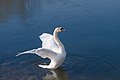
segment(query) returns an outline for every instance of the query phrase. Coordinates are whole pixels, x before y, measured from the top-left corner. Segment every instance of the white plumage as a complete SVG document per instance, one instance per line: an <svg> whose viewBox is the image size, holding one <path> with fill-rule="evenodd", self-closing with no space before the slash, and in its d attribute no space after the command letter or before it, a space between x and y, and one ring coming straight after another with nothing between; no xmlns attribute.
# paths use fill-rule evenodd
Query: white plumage
<svg viewBox="0 0 120 80"><path fill-rule="evenodd" d="M55 52L58 52L58 48L59 48L55 42L54 43L54 39L53 35L46 33L44 33L40 36L39 36L42 42L42 48L50 49L51 50Z"/></svg>
<svg viewBox="0 0 120 80"><path fill-rule="evenodd" d="M17 55L16 56L22 55L23 54L30 53L35 54L42 57L43 58L49 58L51 61L49 65L39 65L40 67L45 68L51 69L55 69L62 65L62 64L64 61L66 56L66 52L64 46L60 40L59 40L58 36L58 32L62 32L65 30L61 27L57 27L57 29L56 27L53 33L53 35L46 33L44 33L40 36L39 36L42 42L42 48L34 49L20 53Z"/></svg>

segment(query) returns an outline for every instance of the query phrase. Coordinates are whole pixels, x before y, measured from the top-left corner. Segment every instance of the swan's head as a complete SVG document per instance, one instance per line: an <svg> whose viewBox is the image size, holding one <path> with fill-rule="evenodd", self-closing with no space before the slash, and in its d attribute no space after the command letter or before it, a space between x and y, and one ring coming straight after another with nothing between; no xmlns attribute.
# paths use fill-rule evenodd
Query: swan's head
<svg viewBox="0 0 120 80"><path fill-rule="evenodd" d="M54 29L56 30L54 31L59 32L64 32L66 30L62 27L58 27Z"/></svg>

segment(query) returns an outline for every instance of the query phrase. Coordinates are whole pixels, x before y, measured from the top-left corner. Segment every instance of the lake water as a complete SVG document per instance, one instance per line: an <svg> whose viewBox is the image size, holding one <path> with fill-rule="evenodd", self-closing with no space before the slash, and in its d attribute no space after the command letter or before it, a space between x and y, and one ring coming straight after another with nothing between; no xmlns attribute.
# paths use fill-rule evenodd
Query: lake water
<svg viewBox="0 0 120 80"><path fill-rule="evenodd" d="M0 0L0 80L120 80L120 0ZM14 56L19 53L17 52L21 52L35 48L41 47L41 42L38 37L44 32L53 33L54 27L59 25L63 26L66 30L66 32L58 34L66 49L67 55L66 59L63 65L59 69L55 70L42 69L37 65L43 62L49 62L49 59L43 59L35 55L23 55L19 57Z"/></svg>

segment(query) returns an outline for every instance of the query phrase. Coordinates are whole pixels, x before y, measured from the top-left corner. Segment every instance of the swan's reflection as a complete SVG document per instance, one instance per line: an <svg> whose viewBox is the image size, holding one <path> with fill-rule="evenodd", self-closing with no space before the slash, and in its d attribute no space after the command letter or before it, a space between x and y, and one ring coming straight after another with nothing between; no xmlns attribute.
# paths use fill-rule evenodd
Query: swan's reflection
<svg viewBox="0 0 120 80"><path fill-rule="evenodd" d="M67 74L66 74L62 68L59 68L55 70L50 70L50 73L47 73L43 78L43 80L68 80Z"/></svg>

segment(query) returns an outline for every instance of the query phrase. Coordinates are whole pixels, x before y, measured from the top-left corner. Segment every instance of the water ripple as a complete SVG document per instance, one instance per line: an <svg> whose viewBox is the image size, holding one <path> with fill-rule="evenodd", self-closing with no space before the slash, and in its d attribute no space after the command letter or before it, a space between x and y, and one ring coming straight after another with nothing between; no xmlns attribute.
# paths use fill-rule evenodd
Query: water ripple
<svg viewBox="0 0 120 80"><path fill-rule="evenodd" d="M69 72L83 74L105 74L109 73L109 72L114 70L116 68L109 60L101 58L102 57L94 56L69 56L66 60L63 66L65 70L67 70Z"/></svg>
<svg viewBox="0 0 120 80"><path fill-rule="evenodd" d="M39 68L38 65L39 64L44 60L39 57L33 56L33 55L31 56L24 56L17 58L0 58L1 63L0 64L0 69L1 69L0 73L1 77L0 80L7 80L5 79L13 80L26 79L30 78L35 80L39 80L41 78L40 80L43 80L41 79L43 78L40 76L42 76L47 73L48 73L48 70L46 69ZM81 78L85 76L86 77L86 75L90 75L88 77L95 75L99 78L100 76L97 75L115 75L115 77L117 72L119 75L120 69L117 65L117 67L108 60L98 56L73 56L69 55L71 56L67 57L63 65L62 66L63 69L68 73L70 74L68 75L73 75L73 74L75 75L72 77L76 78L74 76L75 76L79 77L77 76L81 75ZM84 76L82 76L83 74Z"/></svg>

